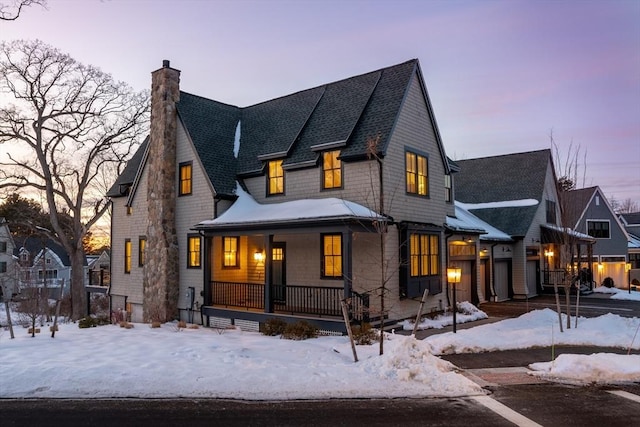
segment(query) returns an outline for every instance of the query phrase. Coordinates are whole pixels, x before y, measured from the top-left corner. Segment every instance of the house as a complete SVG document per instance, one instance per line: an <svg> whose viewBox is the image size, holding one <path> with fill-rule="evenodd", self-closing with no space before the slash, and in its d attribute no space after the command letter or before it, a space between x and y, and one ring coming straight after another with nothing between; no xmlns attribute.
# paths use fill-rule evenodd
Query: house
<svg viewBox="0 0 640 427"><path fill-rule="evenodd" d="M594 241L590 237L567 229L562 225L561 202L556 185L557 181L550 149L534 151L455 161L460 170L456 175L456 205L508 236L510 241L501 236L498 240L482 242L482 234L478 234L478 239L463 235L453 236L450 244L466 240L472 242L475 247L474 254L465 255L476 264L467 264L466 269L471 277L471 285L485 301L500 301L512 298L521 299L538 295L546 287L565 280L562 256L567 246L582 248L584 254ZM571 236L572 245L566 245Z"/></svg>
<svg viewBox="0 0 640 427"><path fill-rule="evenodd" d="M94 286L108 286L110 281L110 256L109 251L104 250L98 255L86 255L88 275L87 286L91 287Z"/></svg>
<svg viewBox="0 0 640 427"><path fill-rule="evenodd" d="M576 231L590 236L595 239L591 260L585 259L580 261L589 263L593 273L593 279L596 284L602 285L608 277L612 280L615 287L628 288L626 267L629 237L614 211L599 187L595 186L587 188L566 191L567 202L565 208L566 225ZM587 258L585 253L582 258Z"/></svg>
<svg viewBox="0 0 640 427"><path fill-rule="evenodd" d="M64 294L68 294L70 290L71 264L69 257L62 246L50 239L35 234L25 237L23 236L15 237L15 247L13 253L18 263L19 285L20 289L27 287L40 286L52 288L63 288Z"/></svg>
<svg viewBox="0 0 640 427"><path fill-rule="evenodd" d="M640 212L636 212L634 213L629 213L619 214L618 218L625 228L629 237L628 246L628 275L627 279L633 286L640 287Z"/></svg>
<svg viewBox="0 0 640 427"><path fill-rule="evenodd" d="M15 244L10 231L8 223L5 218L0 217L0 301L3 299L4 295L10 295L17 292L17 280L15 268L16 263L13 254Z"/></svg>
<svg viewBox="0 0 640 427"><path fill-rule="evenodd" d="M352 320L385 319L391 321L415 315L418 300L428 288L427 310L443 309L446 262L445 222L448 216L455 216L453 169L446 156L418 60L414 60L295 93L247 107L237 107L180 91L180 73L167 62L152 74L151 132L107 194L112 203L111 299L113 308L125 308L134 321L189 319L196 311L194 322L243 322L254 326L274 316L290 321L304 318L327 330L344 330L341 301L345 299Z"/></svg>

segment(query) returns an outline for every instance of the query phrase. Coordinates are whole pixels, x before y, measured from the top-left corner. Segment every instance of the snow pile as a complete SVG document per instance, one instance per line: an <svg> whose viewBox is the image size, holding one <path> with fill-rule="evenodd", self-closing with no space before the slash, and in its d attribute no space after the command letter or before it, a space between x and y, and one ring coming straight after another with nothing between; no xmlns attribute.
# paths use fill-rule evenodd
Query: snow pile
<svg viewBox="0 0 640 427"><path fill-rule="evenodd" d="M623 355L607 353L598 353L590 355L559 355L553 362L545 362L530 364L530 369L535 370L530 374L547 379L575 383L607 384L629 382L640 382L640 355Z"/></svg>
<svg viewBox="0 0 640 427"><path fill-rule="evenodd" d="M595 318L578 317L578 328L575 327L575 317L571 317L571 329L566 329L566 315L562 314L562 323L564 332L560 332L557 312L550 309L530 311L517 318L503 320L497 323L482 325L469 329L459 331L455 334L449 332L428 337L424 340L431 346L431 353L437 354L472 353L477 352L506 350L558 345L582 345L611 347L640 349L640 336L634 337L640 325L640 318L626 318L611 314L606 315Z"/></svg>
<svg viewBox="0 0 640 427"><path fill-rule="evenodd" d="M457 304L459 311L456 316L456 323L459 324L489 318L486 314L475 306L467 301L465 301ZM453 318L451 314L446 314L438 315L433 318L423 317L418 325L418 330L433 329L440 329L453 324ZM415 321L405 320L402 324L403 330L414 330Z"/></svg>

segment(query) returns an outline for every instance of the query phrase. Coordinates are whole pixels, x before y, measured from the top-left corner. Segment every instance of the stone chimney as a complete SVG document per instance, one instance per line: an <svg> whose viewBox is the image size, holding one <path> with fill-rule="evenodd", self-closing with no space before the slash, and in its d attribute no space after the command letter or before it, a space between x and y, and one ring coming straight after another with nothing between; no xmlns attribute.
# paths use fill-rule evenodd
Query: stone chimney
<svg viewBox="0 0 640 427"><path fill-rule="evenodd" d="M148 216L145 264L143 268L143 286L144 292L143 313L145 321L154 321L165 322L178 318L179 281L179 260L178 239L176 227L176 196L177 188L176 141L177 119L176 104L179 100L179 87L180 71L170 67L169 61L164 59L162 67L152 73L150 141L147 162L147 192Z"/></svg>

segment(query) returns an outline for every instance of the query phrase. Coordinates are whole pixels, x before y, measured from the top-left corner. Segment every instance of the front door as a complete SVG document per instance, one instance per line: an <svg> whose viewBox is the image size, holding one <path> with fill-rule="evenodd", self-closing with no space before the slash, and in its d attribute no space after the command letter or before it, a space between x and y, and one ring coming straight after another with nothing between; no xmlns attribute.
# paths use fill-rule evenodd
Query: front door
<svg viewBox="0 0 640 427"><path fill-rule="evenodd" d="M286 304L286 279L285 248L286 244L283 242L274 242L272 246L271 261L272 264L271 269L271 281L273 292L274 303L279 304Z"/></svg>

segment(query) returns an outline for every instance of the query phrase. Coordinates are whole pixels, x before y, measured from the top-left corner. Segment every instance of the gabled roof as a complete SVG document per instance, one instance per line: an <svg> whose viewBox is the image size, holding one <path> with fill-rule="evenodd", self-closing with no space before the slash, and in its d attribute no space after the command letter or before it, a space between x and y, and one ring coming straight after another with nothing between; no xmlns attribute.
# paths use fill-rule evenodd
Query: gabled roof
<svg viewBox="0 0 640 427"><path fill-rule="evenodd" d="M626 226L636 226L640 225L640 212L637 212L633 213L624 213L619 215L621 219Z"/></svg>
<svg viewBox="0 0 640 427"><path fill-rule="evenodd" d="M238 107L233 106L214 101L184 92L180 92L180 100L177 105L178 115L189 135L192 141L204 168L217 194L232 194L235 187L236 159L233 150L233 142L241 111Z"/></svg>
<svg viewBox="0 0 640 427"><path fill-rule="evenodd" d="M447 216L445 226L449 229L455 232L474 234L478 234L481 241L492 241L511 242L514 240L506 233L505 233L482 220L468 211L462 203L456 202L455 205L455 217Z"/></svg>
<svg viewBox="0 0 640 427"><path fill-rule="evenodd" d="M466 160L455 160L460 169L455 178L455 199L466 204L474 204L494 202L503 202L523 200L534 200L539 202L529 204L525 206L516 204L511 205L505 204L498 206L469 207L469 211L481 219L514 237L526 235L540 203L544 192L547 168L551 161L551 153L549 149Z"/></svg>
<svg viewBox="0 0 640 427"><path fill-rule="evenodd" d="M14 239L16 244L14 250L14 256L18 257L23 248L27 250L34 257L42 251L44 244L47 249L55 254L59 258L61 263L65 266L70 266L71 264L69 256L62 246L51 239L45 239L43 243L43 238L36 236L18 236ZM87 261L85 256L84 264L86 267Z"/></svg>
<svg viewBox="0 0 640 427"><path fill-rule="evenodd" d="M563 204L564 214L567 221L566 225L575 228L577 226L596 193L598 191L598 187L587 187L589 188L578 189L567 191L562 194L565 199Z"/></svg>
<svg viewBox="0 0 640 427"><path fill-rule="evenodd" d="M384 156L401 108L414 76L418 76L429 109L430 103L422 79L417 58L403 63L302 91L247 107L241 108L182 92L177 107L178 115L192 141L217 195L234 195L236 177L250 176L263 173L264 161L271 159L282 159L284 169L316 166L320 151L340 148L342 160L347 161L366 157L368 142L378 137L378 152ZM109 197L125 196L144 160L145 141L108 193ZM451 165L445 157L435 119L431 118L446 169ZM239 152L235 156L237 123L240 127Z"/></svg>
<svg viewBox="0 0 640 427"><path fill-rule="evenodd" d="M147 137L137 150L127 164L122 172L118 177L116 181L108 191L106 195L108 197L119 197L128 196L130 187L133 185L137 175L149 141L148 135Z"/></svg>

